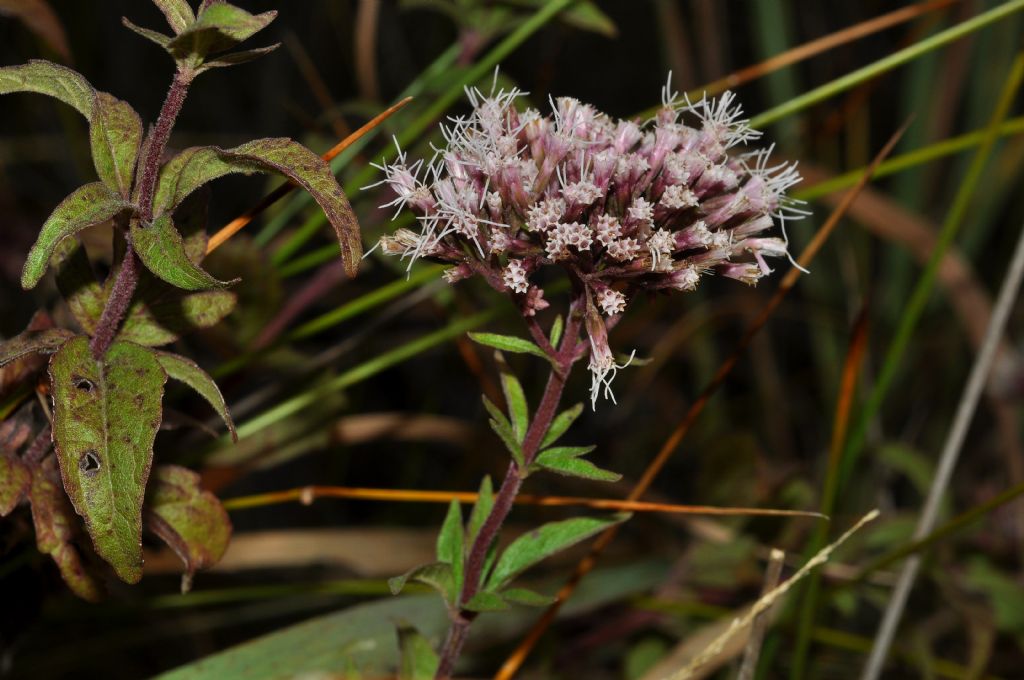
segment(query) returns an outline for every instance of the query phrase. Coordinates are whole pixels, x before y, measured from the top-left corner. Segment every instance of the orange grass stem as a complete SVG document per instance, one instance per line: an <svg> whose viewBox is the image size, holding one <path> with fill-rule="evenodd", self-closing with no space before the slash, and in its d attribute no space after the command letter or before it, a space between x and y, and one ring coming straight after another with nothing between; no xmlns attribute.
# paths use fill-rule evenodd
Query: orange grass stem
<svg viewBox="0 0 1024 680"><path fill-rule="evenodd" d="M256 217L297 187L294 183L286 182L274 190L253 207L224 226L209 239L207 250L208 255L246 226ZM385 120L414 99L410 96L403 99L376 116L361 127L349 135L321 156L325 162L329 162L362 137L378 126Z"/></svg>
<svg viewBox="0 0 1024 680"><path fill-rule="evenodd" d="M711 397L723 383L753 339L777 308L803 272L796 266L786 273L774 295L758 316L749 326L729 357L721 364L712 380L702 391L665 442L626 499L635 502L645 493L674 452ZM617 535L617 527L613 526L601 534L595 541L587 555L578 563L573 573L557 594L556 599L508 658L496 676L496 680L509 680L518 670L536 643L554 619L561 606L571 595L583 577L593 569L599 556ZM851 188L802 252L796 262L805 269L812 261L861 191L866 186L879 164L889 156L910 123L909 119L892 136L866 169L857 184Z"/></svg>
<svg viewBox="0 0 1024 680"><path fill-rule="evenodd" d="M229 510L237 510L289 502L299 502L307 506L319 498L336 498L357 500L435 503L448 503L452 500L468 503L475 503L479 495L474 492L365 488L330 486L307 486L293 489L234 498L223 501L224 507ZM825 515L816 512L776 509L682 505L594 498L521 494L514 500L515 504L553 507L574 506L584 506L589 508L631 512L658 512L674 514L811 517L818 519L828 519Z"/></svg>

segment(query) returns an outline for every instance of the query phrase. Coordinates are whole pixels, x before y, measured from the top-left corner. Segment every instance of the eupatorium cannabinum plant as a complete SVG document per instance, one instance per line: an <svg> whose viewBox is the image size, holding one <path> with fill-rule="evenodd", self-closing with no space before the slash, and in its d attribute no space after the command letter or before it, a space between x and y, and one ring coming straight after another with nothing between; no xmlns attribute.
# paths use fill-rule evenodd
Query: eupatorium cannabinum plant
<svg viewBox="0 0 1024 680"><path fill-rule="evenodd" d="M254 15L222 1L204 0L195 12L185 0L154 0L170 25L172 36L125 23L128 28L163 47L175 60L176 72L157 120L144 135L141 118L129 104L93 88L81 74L43 60L0 69L0 93L35 92L50 95L77 109L89 121L91 150L98 179L72 192L45 222L24 266L22 284L27 290L36 286L51 267L78 329L55 328L45 313L39 313L24 333L0 345L0 366L22 383L34 387L49 364L45 385L53 403L43 419L33 416L31 403L0 426L0 517L24 502L31 504L38 546L55 559L68 586L87 600L101 595L91 552L106 562L122 580L133 584L142 577L141 535L144 524L173 548L183 560L188 575L219 560L232 529L220 501L200 488L198 474L174 465L159 465L151 472L154 439L161 425L163 387L169 378L187 383L214 406L234 433L223 397L211 378L190 359L156 349L171 342L189 329L213 326L233 309L236 297L200 266L207 249L204 184L230 173L276 172L306 189L322 207L337 232L347 270L354 274L362 249L353 212L329 168L316 154L290 139L259 139L229 150L211 146L186 148L165 162L165 149L192 80L208 70L244 63L277 47L229 51L271 23L276 12ZM76 236L84 228L112 221L116 258L105 282L99 283ZM90 541L77 540L83 526Z"/></svg>
<svg viewBox="0 0 1024 680"><path fill-rule="evenodd" d="M525 477L537 470L610 481L619 477L582 458L594 448L555 445L582 409L557 410L571 367L587 356L593 408L602 395L611 397L611 380L628 361L615 358L607 333L641 292L693 291L704 275L716 274L752 285L772 271L767 258L787 256L786 238L770 235L775 223L804 214L785 191L800 180L794 164L770 164L770 149L741 152L761 134L749 127L730 92L718 99L681 100L666 85L658 115L649 121L616 120L570 97L552 100L550 114L515 107L521 93L467 91L473 112L443 128L446 145L429 161L408 162L402 152L395 163L379 166L396 198L385 205L415 213L418 229L401 229L380 239L382 252L410 259L427 258L452 265L444 275L451 284L477 275L516 303L531 339L477 333L473 339L499 350L535 354L552 364L547 386L531 418L522 387L499 356L508 415L484 399L492 424L513 458L497 495L486 478L468 524L464 528L458 505L453 502L438 541L438 562L416 569L393 582L398 591L408 578L433 585L445 596L452 624L437 663L437 677L450 676L476 613L506 607L509 603L544 604L549 598L509 585L528 566L625 518L581 518L548 524L514 541L499 557L495 540ZM540 282L553 280L544 270L558 270L570 281L568 314L556 318L548 332L541 328L536 313L550 306Z"/></svg>

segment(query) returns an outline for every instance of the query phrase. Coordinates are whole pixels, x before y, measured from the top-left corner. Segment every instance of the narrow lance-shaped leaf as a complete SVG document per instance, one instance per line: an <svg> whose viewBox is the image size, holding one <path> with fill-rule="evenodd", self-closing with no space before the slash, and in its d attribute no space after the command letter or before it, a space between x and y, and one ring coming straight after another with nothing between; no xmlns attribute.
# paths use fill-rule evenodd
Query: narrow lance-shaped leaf
<svg viewBox="0 0 1024 680"><path fill-rule="evenodd" d="M220 68L244 64L266 55L274 51L280 47L280 43L276 43L269 46L242 51L230 52L221 56L207 59L197 70L197 72L203 72L215 68Z"/></svg>
<svg viewBox="0 0 1024 680"><path fill-rule="evenodd" d="M514 433L507 417L484 395L482 398L486 409L491 416L489 423L495 432L506 446L516 463L521 467L524 463L523 453L519 442Z"/></svg>
<svg viewBox="0 0 1024 680"><path fill-rule="evenodd" d="M127 28L138 35L166 49L172 38L172 37L159 32L136 25L125 17L122 17L122 24Z"/></svg>
<svg viewBox="0 0 1024 680"><path fill-rule="evenodd" d="M0 343L0 367L17 359L30 354L51 354L55 352L74 335L71 332L63 329L50 329L35 331L27 330L11 339Z"/></svg>
<svg viewBox="0 0 1024 680"><path fill-rule="evenodd" d="M541 449L545 448L556 442L571 426L580 415L583 409L583 403L578 403L572 407L558 414L553 420L541 443Z"/></svg>
<svg viewBox="0 0 1024 680"><path fill-rule="evenodd" d="M452 566L452 578L451 589L446 598L449 603L455 603L463 584L464 556L464 547L465 541L461 510L458 501L452 500L437 540L436 550L438 561Z"/></svg>
<svg viewBox="0 0 1024 680"><path fill-rule="evenodd" d="M401 575L388 580L389 589L393 595L400 594L409 581L422 583L431 587L438 592L447 600L453 589L453 578L451 565L445 562L437 562L416 567Z"/></svg>
<svg viewBox="0 0 1024 680"><path fill-rule="evenodd" d="M68 68L43 60L33 60L26 64L0 68L0 95L18 92L33 92L48 95L74 107L88 120L92 120L95 90L83 76Z"/></svg>
<svg viewBox="0 0 1024 680"><path fill-rule="evenodd" d="M439 664L439 659L428 640L413 627L404 624L397 627L398 644L400 652L399 680L433 680Z"/></svg>
<svg viewBox="0 0 1024 680"><path fill-rule="evenodd" d="M49 261L59 243L64 239L90 226L105 222L130 206L125 201L102 182L94 182L79 188L61 202L44 224L36 241L29 253L23 269L21 284L26 289L31 289L36 285L45 273Z"/></svg>
<svg viewBox="0 0 1024 680"><path fill-rule="evenodd" d="M621 479L621 475L598 467L591 462L581 457L591 451L595 447L556 447L541 452L535 460L535 465L562 475L596 480L613 482Z"/></svg>
<svg viewBox="0 0 1024 680"><path fill-rule="evenodd" d="M349 275L354 275L358 267L362 249L358 223L349 203L326 162L307 148L289 138L259 139L229 150L212 147L196 147L185 150L167 164L161 172L154 202L154 215L172 210L193 191L208 182L231 173L271 172L282 175L306 190L323 209L339 240L346 269Z"/></svg>
<svg viewBox="0 0 1024 680"><path fill-rule="evenodd" d="M468 333L469 338L479 344L503 351L515 353L529 353L547 359L549 358L540 347L526 339L512 336L490 333Z"/></svg>
<svg viewBox="0 0 1024 680"><path fill-rule="evenodd" d="M139 116L130 105L104 92L96 92L92 123L90 129L90 138L93 161L100 179L112 190L119 193L125 200L130 197L133 178L142 138L142 122Z"/></svg>
<svg viewBox="0 0 1024 680"><path fill-rule="evenodd" d="M520 588L509 588L502 591L500 594L506 601L517 604L533 607L545 607L551 604L555 601L554 597L544 595L528 589Z"/></svg>
<svg viewBox="0 0 1024 680"><path fill-rule="evenodd" d="M37 546L40 551L51 556L57 565L65 582L79 597L92 602L98 601L102 595L100 587L92 575L87 572L81 556L72 541L77 533L78 521L60 484L56 479L57 471L52 469L52 458L33 469L30 496Z"/></svg>
<svg viewBox="0 0 1024 680"><path fill-rule="evenodd" d="M216 496L200 487L200 476L191 470L173 465L160 465L155 468L146 502L146 526L167 543L182 560L189 576L199 569L209 568L219 561L228 547L232 529L228 514Z"/></svg>
<svg viewBox="0 0 1024 680"><path fill-rule="evenodd" d="M509 607L508 603L497 593L486 591L481 591L477 593L467 602L463 606L466 610L477 612L489 612L507 610Z"/></svg>
<svg viewBox="0 0 1024 680"><path fill-rule="evenodd" d="M142 554L141 549L142 505L153 454L153 443L161 421L161 402L166 374L150 351L131 343L115 342L101 361L93 359L86 336L71 339L51 358L50 373L54 407L54 440L65 489L77 513L83 517L97 553L113 566L119 577L132 584L141 578Z"/></svg>
<svg viewBox="0 0 1024 680"><path fill-rule="evenodd" d="M175 227L169 215L162 215L146 226L137 220L132 222L131 229L134 250L148 270L161 279L180 289L191 291L206 290L220 288L234 282L220 282L192 261L187 255L182 237Z"/></svg>
<svg viewBox="0 0 1024 680"><path fill-rule="evenodd" d="M499 352L495 352L499 369L502 388L507 404L513 432L517 441L521 444L525 437L529 424L528 406L523 388L509 366Z"/></svg>
<svg viewBox="0 0 1024 680"><path fill-rule="evenodd" d="M491 479L489 475L485 475L480 486L477 500L473 508L469 519L466 542L467 546L471 546L475 540L486 519L490 515L494 502L493 487Z"/></svg>
<svg viewBox="0 0 1024 680"><path fill-rule="evenodd" d="M607 518L590 518L584 517L549 523L518 538L509 545L499 559L488 580L487 590L498 590L531 566L551 556L612 526L628 519L628 515L620 514Z"/></svg>
<svg viewBox="0 0 1024 680"><path fill-rule="evenodd" d="M222 394L213 379L194 362L178 355L158 351L155 356L169 378L180 381L188 385L205 399L218 413L224 421L232 435L233 439L237 442L237 435L235 427Z"/></svg>

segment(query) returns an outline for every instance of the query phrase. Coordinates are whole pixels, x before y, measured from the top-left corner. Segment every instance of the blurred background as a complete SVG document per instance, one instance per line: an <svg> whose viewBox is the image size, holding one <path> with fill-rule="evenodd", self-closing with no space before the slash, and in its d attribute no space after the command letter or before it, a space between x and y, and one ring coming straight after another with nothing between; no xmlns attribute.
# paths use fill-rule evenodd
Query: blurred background
<svg viewBox="0 0 1024 680"><path fill-rule="evenodd" d="M747 114L755 116L906 48L920 46L919 57L774 120L765 131L779 159L799 160L811 217L788 226L794 252L800 252L871 158L910 116L914 120L893 153L903 161L867 188L695 424L647 497L675 503L819 510L826 478L838 474L828 455L846 367L861 379L850 412L866 443L839 486L828 534L833 537L874 506L884 516L851 540L826 568L812 613L801 612L806 590L778 609L766 637L758 677L857 678L900 563L863 569L907 545L1024 218L1022 102L1016 95L976 184L964 181L1022 43L1022 14L1016 11L930 50L925 40L1006 3L993 0L827 3L804 0L646 0L582 3L535 27L528 23L544 1L238 1L239 6L281 14L252 46L280 41L280 49L254 63L205 75L189 94L170 145L235 145L256 137L291 136L321 153L407 93L417 98L335 166L358 214L368 247L393 226L381 190L358 191L381 178L373 168L398 134L412 159L428 155L441 117L468 111L460 86L477 65L488 88L494 62L499 85L520 87L543 110L549 96L575 96L614 116L633 117L656 105L668 73L676 90L699 92L725 75L904 7L907 19L776 70L761 69L735 90ZM345 280L331 231L301 196L274 206L213 256L208 267L220 278L242 277L239 308L220 325L178 343L218 380L240 426L330 380L343 386L286 417L269 419L234 448L192 426L165 431L157 439L156 460L192 465L221 499L316 484L408 489L475 490L483 473L499 477L506 462L486 422L479 394L495 392L496 372L489 354L463 339L468 324L521 335L514 308L475 281L449 288L429 268L369 257L358 279ZM443 634L443 614L432 596L391 600L384 579L430 559L443 505L322 500L231 510L236 536L221 567L196 577L192 593L180 596L177 558L153 543L140 586L109 583L110 597L100 605L83 604L67 592L49 558L35 550L30 514L20 511L0 523L0 676L146 678L278 631L222 659L226 666L185 668L179 677L263 677L264 663L295 669L322 651L331 670L386 669L394 636L372 632L399 619L417 621L434 640ZM786 576L800 565L818 527L813 520L641 515L630 521L585 587L529 658L521 677L656 678L759 594L769 547L787 551ZM981 507L928 550L885 677L1020 678L1024 654L1024 505L998 496L1024 483L1019 400L1024 381L1017 356L1022 317L1018 306L941 510L939 525ZM616 485L531 477L529 492L623 498L776 288L785 267L754 290L728 280L707 280L696 293L643 300L613 332L612 346L650 360L619 373L617 402L584 412L570 444L599 443L594 462L625 475ZM25 294L18 284L23 259L48 213L71 189L93 179L85 122L70 109L43 97L19 95L0 100L0 337L16 335L40 306L71 325L52 283ZM46 57L70 66L153 121L173 71L164 52L122 27L120 17L163 31L163 17L149 2L0 1L0 65ZM957 194L970 202L880 410L862 418L865 404ZM471 640L466 669L481 676L498 667L538 615L520 609L482 619ZM235 176L214 184L210 231L256 203L277 181ZM547 561L536 576L539 590L553 593L581 552ZM513 514L510 533L575 512L524 507ZM182 391L167 395L184 423L210 417L202 401ZM530 396L543 389L544 366L518 358L513 362ZM85 236L91 255L109 263L109 227ZM705 677L735 677L738 651L717 660ZM584 401L589 377L580 372L567 392ZM863 356L849 363L851 337L865 341Z"/></svg>

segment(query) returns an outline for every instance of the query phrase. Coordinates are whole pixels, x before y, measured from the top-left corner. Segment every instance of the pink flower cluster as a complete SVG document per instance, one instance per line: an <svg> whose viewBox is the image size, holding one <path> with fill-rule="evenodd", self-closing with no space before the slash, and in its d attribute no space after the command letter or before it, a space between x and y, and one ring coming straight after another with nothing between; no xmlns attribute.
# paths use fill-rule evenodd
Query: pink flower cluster
<svg viewBox="0 0 1024 680"><path fill-rule="evenodd" d="M587 297L587 330L591 343L592 399L607 388L618 367L607 344L605 318L621 314L640 290L695 290L702 274L717 273L752 285L772 271L764 258L787 256L786 240L765 235L774 223L803 214L785 192L801 179L793 164L769 165L770 148L737 155L732 150L761 136L749 127L731 92L717 100L681 101L666 85L659 114L645 122L616 120L577 100L565 97L554 100L548 117L534 109L516 110L517 90L485 96L476 90L466 90L474 111L442 127L447 144L429 163L408 164L402 152L395 163L378 166L397 197L385 205L415 212L419 230L402 229L381 239L383 252L415 260L421 256L455 265L444 276L451 283L479 273L494 287L513 296L529 317L548 306L541 288L531 281L542 266L554 265L565 269Z"/></svg>

